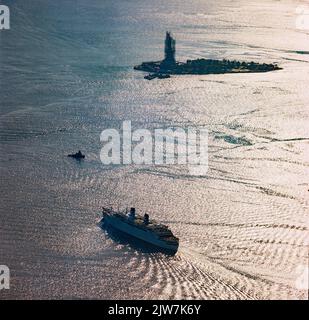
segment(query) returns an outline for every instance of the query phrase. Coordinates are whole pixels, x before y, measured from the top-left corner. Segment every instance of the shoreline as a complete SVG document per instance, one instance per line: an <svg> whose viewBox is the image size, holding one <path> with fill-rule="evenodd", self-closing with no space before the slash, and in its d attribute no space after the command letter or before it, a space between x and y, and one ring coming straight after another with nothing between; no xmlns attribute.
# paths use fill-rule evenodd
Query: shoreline
<svg viewBox="0 0 309 320"><path fill-rule="evenodd" d="M157 75L201 75L214 74L237 73L256 73L269 72L273 71L282 70L277 64L271 64L251 62L242 62L234 60L233 61L229 60L195 59L197 60L187 60L187 62L182 62L168 63L164 60L160 61L148 62L144 62L140 65L134 66L134 70L142 71L152 73L154 78L161 78Z"/></svg>

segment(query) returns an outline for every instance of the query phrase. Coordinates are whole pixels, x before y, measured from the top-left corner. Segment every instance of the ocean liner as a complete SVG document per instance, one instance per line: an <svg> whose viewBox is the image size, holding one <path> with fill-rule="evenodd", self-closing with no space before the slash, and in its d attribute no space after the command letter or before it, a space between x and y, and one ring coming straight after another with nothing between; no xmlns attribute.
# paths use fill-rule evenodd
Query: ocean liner
<svg viewBox="0 0 309 320"><path fill-rule="evenodd" d="M111 208L103 208L102 212L103 216L101 220L101 226L110 226L117 230L122 232L137 239L156 247L160 251L173 255L177 252L179 244L179 239L172 234L171 230L167 226L160 224L153 220L150 220L148 214L144 214L144 216L137 215L135 209L136 208L131 208L129 212L125 211L116 211Z"/></svg>

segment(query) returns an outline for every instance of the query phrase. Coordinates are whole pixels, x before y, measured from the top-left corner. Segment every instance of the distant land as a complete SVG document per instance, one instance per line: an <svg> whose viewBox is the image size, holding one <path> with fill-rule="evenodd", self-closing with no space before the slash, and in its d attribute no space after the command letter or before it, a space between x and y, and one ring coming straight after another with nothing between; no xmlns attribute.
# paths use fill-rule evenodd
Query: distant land
<svg viewBox="0 0 309 320"><path fill-rule="evenodd" d="M224 59L222 60L204 59L188 60L185 62L177 62L175 58L176 48L176 41L172 38L171 34L167 31L165 42L165 57L163 61L144 62L141 64L134 67L135 70L148 72L151 73L143 78L150 80L157 78L163 79L169 77L163 75L169 75L174 74L178 75L193 74L201 75L210 74L239 73L252 73L276 71L282 69L276 64L271 64L252 62L242 62L234 60L228 60Z"/></svg>

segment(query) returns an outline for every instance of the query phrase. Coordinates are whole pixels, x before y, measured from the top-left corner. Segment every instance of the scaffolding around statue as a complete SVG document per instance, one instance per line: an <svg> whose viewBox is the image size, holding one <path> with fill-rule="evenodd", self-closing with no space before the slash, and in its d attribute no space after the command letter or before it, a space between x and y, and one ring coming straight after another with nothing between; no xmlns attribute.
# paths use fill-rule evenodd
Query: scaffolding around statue
<svg viewBox="0 0 309 320"><path fill-rule="evenodd" d="M165 57L163 61L164 64L172 65L176 63L175 55L176 51L176 40L172 38L171 34L170 32L166 32L165 45Z"/></svg>

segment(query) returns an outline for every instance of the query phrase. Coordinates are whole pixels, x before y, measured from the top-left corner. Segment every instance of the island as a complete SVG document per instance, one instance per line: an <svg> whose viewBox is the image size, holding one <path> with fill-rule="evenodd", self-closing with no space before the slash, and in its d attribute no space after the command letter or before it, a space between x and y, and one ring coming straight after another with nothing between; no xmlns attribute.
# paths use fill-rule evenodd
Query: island
<svg viewBox="0 0 309 320"><path fill-rule="evenodd" d="M143 78L150 80L157 78L162 79L169 78L171 74L180 75L190 75L188 74L197 75L213 74L236 73L249 73L268 72L282 69L276 64L271 64L252 62L241 62L241 61L222 59L224 60L204 59L204 58L193 60L188 60L185 62L177 62L175 57L176 51L176 41L172 37L170 32L166 32L165 47L165 57L162 61L144 62L141 64L134 67L134 69L150 73Z"/></svg>

